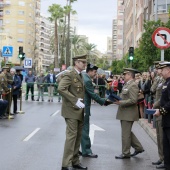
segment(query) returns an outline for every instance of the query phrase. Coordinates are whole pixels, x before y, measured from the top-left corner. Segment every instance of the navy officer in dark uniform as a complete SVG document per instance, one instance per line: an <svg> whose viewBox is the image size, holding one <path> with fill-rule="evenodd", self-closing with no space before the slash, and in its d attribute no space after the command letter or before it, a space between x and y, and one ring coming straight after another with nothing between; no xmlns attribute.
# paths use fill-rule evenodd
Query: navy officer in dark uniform
<svg viewBox="0 0 170 170"><path fill-rule="evenodd" d="M162 119L163 135L163 148L164 158L165 170L170 170L170 62L162 62L164 63L159 63L159 68L163 69L162 70L161 75L162 73L163 78L166 80L162 88L162 94L160 102L160 108L158 109L156 109L155 116L159 116L162 115Z"/></svg>

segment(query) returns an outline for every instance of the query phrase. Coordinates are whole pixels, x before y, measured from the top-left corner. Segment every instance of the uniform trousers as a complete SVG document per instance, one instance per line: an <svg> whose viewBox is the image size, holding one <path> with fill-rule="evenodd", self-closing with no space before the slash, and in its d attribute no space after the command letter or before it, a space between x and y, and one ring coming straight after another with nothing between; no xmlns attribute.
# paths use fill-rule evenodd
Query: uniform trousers
<svg viewBox="0 0 170 170"><path fill-rule="evenodd" d="M76 165L80 163L79 159L79 155L78 154L80 146L82 131L83 125L83 121L81 121L74 119L67 118L65 119L66 125L66 137L64 149L63 159L62 163L62 167L70 167L68 166Z"/></svg>
<svg viewBox="0 0 170 170"><path fill-rule="evenodd" d="M156 128L157 140L158 152L160 160L163 161L164 160L163 147L163 133L162 124L162 120L157 120L156 123Z"/></svg>
<svg viewBox="0 0 170 170"><path fill-rule="evenodd" d="M91 141L89 135L90 125L89 120L90 122L90 116L86 114L84 118L83 130L82 131L81 145L82 153L83 155L92 153L91 146Z"/></svg>
<svg viewBox="0 0 170 170"><path fill-rule="evenodd" d="M122 154L128 156L130 156L130 149L132 146L135 150L136 151L142 151L143 149L142 145L141 144L137 138L131 130L132 130L132 126L134 122L133 121L129 121L121 120L122 140Z"/></svg>
<svg viewBox="0 0 170 170"><path fill-rule="evenodd" d="M164 159L164 163L166 167L166 170L170 170L170 127L164 127L163 130L163 145Z"/></svg>

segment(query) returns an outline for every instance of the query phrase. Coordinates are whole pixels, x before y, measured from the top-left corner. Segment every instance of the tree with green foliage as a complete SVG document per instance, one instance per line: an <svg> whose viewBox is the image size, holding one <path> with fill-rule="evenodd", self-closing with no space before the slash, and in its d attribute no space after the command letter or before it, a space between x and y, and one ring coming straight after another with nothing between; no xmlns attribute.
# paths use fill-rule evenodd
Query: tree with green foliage
<svg viewBox="0 0 170 170"><path fill-rule="evenodd" d="M49 19L52 23L53 21L55 25L55 29L53 30L55 30L54 45L54 66L55 68L59 67L58 52L59 48L58 50L58 42L59 44L58 39L58 22L62 17L63 19L64 14L63 13L63 9L60 5L56 4L52 4L52 6L49 6L48 12L52 15L49 18Z"/></svg>

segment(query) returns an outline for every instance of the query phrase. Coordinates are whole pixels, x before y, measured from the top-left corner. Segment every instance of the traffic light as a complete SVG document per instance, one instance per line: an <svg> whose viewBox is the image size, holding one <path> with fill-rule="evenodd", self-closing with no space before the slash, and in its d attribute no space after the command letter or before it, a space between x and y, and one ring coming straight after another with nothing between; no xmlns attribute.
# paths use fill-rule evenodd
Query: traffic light
<svg viewBox="0 0 170 170"><path fill-rule="evenodd" d="M129 56L128 58L131 62L134 58L134 47L129 47Z"/></svg>
<svg viewBox="0 0 170 170"><path fill-rule="evenodd" d="M23 47L21 45L19 48L19 52L18 57L19 59L24 60L25 56L25 53L23 51Z"/></svg>

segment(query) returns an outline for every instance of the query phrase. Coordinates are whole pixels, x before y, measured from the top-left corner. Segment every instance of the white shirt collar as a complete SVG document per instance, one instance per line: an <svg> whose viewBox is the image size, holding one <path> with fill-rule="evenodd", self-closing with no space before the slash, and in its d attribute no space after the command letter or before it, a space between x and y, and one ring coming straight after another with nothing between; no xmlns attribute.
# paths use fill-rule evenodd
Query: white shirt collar
<svg viewBox="0 0 170 170"><path fill-rule="evenodd" d="M79 71L75 68L74 68L78 74L82 73Z"/></svg>

